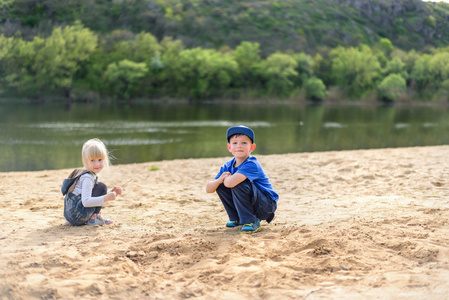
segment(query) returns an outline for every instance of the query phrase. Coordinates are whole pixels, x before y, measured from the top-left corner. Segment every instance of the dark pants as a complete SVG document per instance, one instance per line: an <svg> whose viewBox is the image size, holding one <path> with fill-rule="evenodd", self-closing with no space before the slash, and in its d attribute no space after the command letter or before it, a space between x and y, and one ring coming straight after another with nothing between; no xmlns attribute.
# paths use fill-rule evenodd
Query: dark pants
<svg viewBox="0 0 449 300"><path fill-rule="evenodd" d="M97 197L102 196L107 194L107 187L104 183L100 182L99 183L95 185L92 191L92 197ZM93 207L95 208L95 212L93 213L97 214L101 212L102 206L98 206L100 207Z"/></svg>
<svg viewBox="0 0 449 300"><path fill-rule="evenodd" d="M247 179L231 189L226 187L225 188L224 184L220 184L216 191L229 217L230 221L239 221L240 224L247 224L254 223L257 219L262 220L266 220L269 224L274 217L274 213L278 204L267 195L263 193L252 183Z"/></svg>
<svg viewBox="0 0 449 300"><path fill-rule="evenodd" d="M64 216L69 223L76 226L82 225L86 224L92 215L100 212L102 207L84 207L81 200L81 195L75 195L69 192L64 199ZM95 197L102 196L107 194L107 187L104 183L100 182L94 186L92 192L92 196Z"/></svg>

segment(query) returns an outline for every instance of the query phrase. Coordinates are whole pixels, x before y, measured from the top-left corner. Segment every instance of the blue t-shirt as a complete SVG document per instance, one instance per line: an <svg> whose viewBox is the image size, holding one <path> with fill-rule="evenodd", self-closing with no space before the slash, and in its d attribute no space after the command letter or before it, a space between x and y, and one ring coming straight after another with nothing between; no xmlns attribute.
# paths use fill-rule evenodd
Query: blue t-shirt
<svg viewBox="0 0 449 300"><path fill-rule="evenodd" d="M258 161L256 157L250 156L239 166L234 168L235 162L235 158L232 159L225 163L221 168L215 179L219 178L223 172L229 172L232 174L239 173L246 176L252 183L264 193L270 195L271 199L276 201L279 199L279 195L275 192L270 182L268 177L264 171L261 165Z"/></svg>

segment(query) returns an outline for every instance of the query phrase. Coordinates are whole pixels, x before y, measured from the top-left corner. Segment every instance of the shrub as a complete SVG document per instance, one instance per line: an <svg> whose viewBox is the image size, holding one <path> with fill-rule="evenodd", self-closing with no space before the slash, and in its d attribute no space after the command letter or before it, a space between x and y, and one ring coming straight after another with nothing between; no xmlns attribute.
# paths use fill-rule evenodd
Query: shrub
<svg viewBox="0 0 449 300"><path fill-rule="evenodd" d="M316 77L312 77L308 79L307 79L304 85L305 92L306 94L306 98L313 101L321 101L327 96L327 92L326 87L321 79L320 79Z"/></svg>
<svg viewBox="0 0 449 300"><path fill-rule="evenodd" d="M382 80L378 86L378 95L379 99L385 102L394 102L406 89L406 81L401 75L397 74L390 74Z"/></svg>

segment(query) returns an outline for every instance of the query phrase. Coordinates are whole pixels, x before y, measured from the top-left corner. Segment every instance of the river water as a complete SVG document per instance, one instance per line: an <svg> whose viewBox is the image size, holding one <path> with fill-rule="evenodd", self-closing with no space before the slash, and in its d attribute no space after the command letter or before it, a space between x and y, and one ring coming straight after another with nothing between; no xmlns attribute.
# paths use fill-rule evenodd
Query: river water
<svg viewBox="0 0 449 300"><path fill-rule="evenodd" d="M192 105L178 104L75 104L68 109L63 105L55 104L25 105L0 105L0 171L24 171L81 167L81 146L89 138L99 138L103 140L115 158L113 164L134 163L185 158L200 158L228 156L225 133L229 126L244 124L253 128L257 147L254 154L276 154L305 152L433 145L449 144L449 108L425 106L399 107L365 106L313 106L288 104L214 104Z"/></svg>

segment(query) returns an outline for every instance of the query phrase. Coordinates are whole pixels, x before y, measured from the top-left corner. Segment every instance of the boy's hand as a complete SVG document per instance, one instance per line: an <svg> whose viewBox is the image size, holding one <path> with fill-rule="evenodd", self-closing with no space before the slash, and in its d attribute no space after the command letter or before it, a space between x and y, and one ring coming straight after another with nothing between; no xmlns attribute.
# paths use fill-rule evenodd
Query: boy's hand
<svg viewBox="0 0 449 300"><path fill-rule="evenodd" d="M233 175L227 176L223 182L224 186L229 187L227 188L232 188L236 186L248 178L244 175L240 173L234 173Z"/></svg>
<svg viewBox="0 0 449 300"><path fill-rule="evenodd" d="M220 183L223 183L226 178L232 175L231 174L230 172L223 172L218 179Z"/></svg>
<svg viewBox="0 0 449 300"><path fill-rule="evenodd" d="M122 193L122 188L120 187L115 187L111 190L117 194L115 195L121 195Z"/></svg>
<svg viewBox="0 0 449 300"><path fill-rule="evenodd" d="M209 182L208 183L206 186L206 191L207 193L211 193L215 192L219 185L222 184L227 177L231 176L231 173L229 172L223 172L220 176L220 177Z"/></svg>

